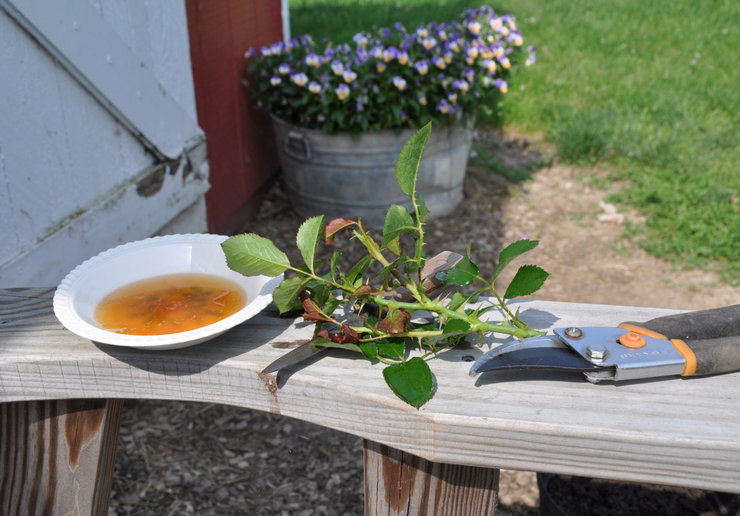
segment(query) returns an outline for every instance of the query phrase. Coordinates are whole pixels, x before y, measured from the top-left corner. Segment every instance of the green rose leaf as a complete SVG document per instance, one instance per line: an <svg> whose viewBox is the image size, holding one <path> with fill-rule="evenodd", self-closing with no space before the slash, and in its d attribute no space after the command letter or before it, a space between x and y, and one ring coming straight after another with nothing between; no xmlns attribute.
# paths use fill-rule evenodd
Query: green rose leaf
<svg viewBox="0 0 740 516"><path fill-rule="evenodd" d="M349 286L353 286L358 282L362 282L362 276L373 263L373 259L369 254L365 254L357 261L347 273L345 277L346 283Z"/></svg>
<svg viewBox="0 0 740 516"><path fill-rule="evenodd" d="M391 365L383 369L383 375L387 384L398 397L407 403L418 409L432 397L434 388L434 378L428 365L424 360L419 357L414 357L407 361Z"/></svg>
<svg viewBox="0 0 740 516"><path fill-rule="evenodd" d="M330 261L330 272L332 281L339 282L343 279L343 275L340 269L340 261L342 254L342 250L336 249L332 254Z"/></svg>
<svg viewBox="0 0 740 516"><path fill-rule="evenodd" d="M508 287L504 296L505 299L529 295L537 291L542 285L549 275L544 269L534 265L525 265L520 267Z"/></svg>
<svg viewBox="0 0 740 516"><path fill-rule="evenodd" d="M412 258L405 256L401 256L382 269L378 274L379 277L387 279L392 275L394 270L398 270L407 262L411 261Z"/></svg>
<svg viewBox="0 0 740 516"><path fill-rule="evenodd" d="M494 268L491 281L494 282L499 275L512 260L525 253L535 248L539 244L539 240L528 240L524 239L512 243L502 250L499 254L498 264Z"/></svg>
<svg viewBox="0 0 740 516"><path fill-rule="evenodd" d="M316 337L311 342L315 347L330 348L341 349L360 353L362 352L360 346L352 343L338 343L326 338L320 337Z"/></svg>
<svg viewBox="0 0 740 516"><path fill-rule="evenodd" d="M419 165L424 151L428 143L431 132L431 121L416 132L407 142L404 146L397 160L395 169L397 182L404 193L409 196L414 196Z"/></svg>
<svg viewBox="0 0 740 516"><path fill-rule="evenodd" d="M332 292L333 288L322 280L311 279L307 284L307 288L310 292L310 296L317 304L319 306L323 307L333 297Z"/></svg>
<svg viewBox="0 0 740 516"><path fill-rule="evenodd" d="M368 342L359 344L359 347L364 356L369 360L373 360L377 359L378 353L378 346L376 342Z"/></svg>
<svg viewBox="0 0 740 516"><path fill-rule="evenodd" d="M380 354L381 355L391 358L401 360L404 358L405 350L405 343L400 339L396 341L380 341L368 342L359 344L359 348L367 359L372 360L376 360Z"/></svg>
<svg viewBox="0 0 740 516"><path fill-rule="evenodd" d="M339 307L342 302L341 299L330 295L326 301L322 304L322 309L324 313L331 314Z"/></svg>
<svg viewBox="0 0 740 516"><path fill-rule="evenodd" d="M463 286L471 284L477 277L479 273L479 269L477 265L470 260L469 256L466 255L453 267L444 273L441 273L441 277L444 284L450 284Z"/></svg>
<svg viewBox="0 0 740 516"><path fill-rule="evenodd" d="M299 301L299 294L304 288L308 280L307 278L295 277L283 281L273 292L273 300L281 313L285 313L293 310L300 309L301 305Z"/></svg>
<svg viewBox="0 0 740 516"><path fill-rule="evenodd" d="M383 257L380 249L378 245L373 238L366 233L361 233L357 231L352 231L355 238L363 244L367 250L370 256L372 256L374 260L382 261Z"/></svg>
<svg viewBox="0 0 740 516"><path fill-rule="evenodd" d="M403 234L413 233L416 229L412 218L408 211L404 206L398 205L392 205L387 212L383 230L383 235L381 245L384 246L393 253L400 256L402 253L400 247L400 236Z"/></svg>
<svg viewBox="0 0 740 516"><path fill-rule="evenodd" d="M426 204L423 194L418 193L416 197L416 203L419 215L421 222L424 222L429 215L431 213Z"/></svg>
<svg viewBox="0 0 740 516"><path fill-rule="evenodd" d="M319 215L308 219L303 222L299 228L296 237L296 243L305 263L311 272L314 273L314 263L319 242L324 235L324 215Z"/></svg>
<svg viewBox="0 0 740 516"><path fill-rule="evenodd" d="M453 295L448 307L449 310L456 311L467 302L468 297L458 292L455 292Z"/></svg>
<svg viewBox="0 0 740 516"><path fill-rule="evenodd" d="M445 334L456 333L467 333L470 328L470 323L466 321L458 319L452 319L447 322L444 327L443 330Z"/></svg>
<svg viewBox="0 0 740 516"><path fill-rule="evenodd" d="M221 244L222 249L226 257L228 267L237 272L246 276L263 275L273 277L283 273L290 265L288 257L273 244L270 240L255 234L248 233L230 237Z"/></svg>
<svg viewBox="0 0 740 516"><path fill-rule="evenodd" d="M380 341L377 345L377 350L378 354L388 357L403 360L405 353L405 344L403 339L395 339L397 340Z"/></svg>

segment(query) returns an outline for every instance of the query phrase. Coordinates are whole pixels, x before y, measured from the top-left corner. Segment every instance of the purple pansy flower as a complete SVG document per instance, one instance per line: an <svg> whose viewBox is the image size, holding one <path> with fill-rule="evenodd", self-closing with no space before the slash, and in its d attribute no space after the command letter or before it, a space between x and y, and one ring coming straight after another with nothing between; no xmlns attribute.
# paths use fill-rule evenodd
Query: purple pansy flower
<svg viewBox="0 0 740 516"><path fill-rule="evenodd" d="M367 35L363 33L359 33L352 37L354 42L361 47L365 47L369 41Z"/></svg>
<svg viewBox="0 0 740 516"><path fill-rule="evenodd" d="M428 73L429 69L429 65L427 61L418 61L414 63L414 67L418 73L422 75L426 75Z"/></svg>
<svg viewBox="0 0 740 516"><path fill-rule="evenodd" d="M294 83L299 86L303 86L308 82L308 78L305 73L295 73L291 78Z"/></svg>
<svg viewBox="0 0 740 516"><path fill-rule="evenodd" d="M442 99L438 104L436 108L440 113L444 114L448 114L451 108L450 104L446 99Z"/></svg>
<svg viewBox="0 0 740 516"><path fill-rule="evenodd" d="M342 74L344 70L344 66L342 62L338 60L333 60L331 64L331 68L334 74L337 75L342 75Z"/></svg>
<svg viewBox="0 0 740 516"><path fill-rule="evenodd" d="M453 83L453 88L459 90L464 93L468 91L470 86L467 81L463 80L454 80Z"/></svg>
<svg viewBox="0 0 740 516"><path fill-rule="evenodd" d="M321 57L312 51L306 56L305 61L308 66L317 67L321 66Z"/></svg>
<svg viewBox="0 0 740 516"><path fill-rule="evenodd" d="M436 56L431 59L432 66L433 65L440 69L445 69L447 65L447 64L442 57Z"/></svg>
<svg viewBox="0 0 740 516"><path fill-rule="evenodd" d="M344 83L341 83L335 90L335 92L339 100L343 100L347 98L350 94L350 89L348 85Z"/></svg>

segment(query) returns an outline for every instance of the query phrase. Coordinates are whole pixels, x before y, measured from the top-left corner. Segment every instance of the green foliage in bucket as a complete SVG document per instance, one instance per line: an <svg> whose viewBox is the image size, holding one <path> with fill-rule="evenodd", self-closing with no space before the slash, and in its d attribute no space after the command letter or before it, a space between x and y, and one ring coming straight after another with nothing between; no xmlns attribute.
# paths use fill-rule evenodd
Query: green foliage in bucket
<svg viewBox="0 0 740 516"><path fill-rule="evenodd" d="M513 66L524 56L522 35L513 16L509 14L499 15L489 6L464 11L460 19L445 23L433 23L410 30L397 22L393 28L381 28L375 35L365 32L355 35L352 45L342 44L336 45L327 40L317 43L306 35L247 52L249 63L247 84L259 107L284 121L297 126L331 133L345 131L354 133L391 129L418 128L432 120L436 124L453 124L465 119L473 120L480 110L493 110L508 88L507 81ZM530 47L526 63L534 63L534 48Z"/></svg>
<svg viewBox="0 0 740 516"><path fill-rule="evenodd" d="M371 361L386 364L383 373L386 383L397 396L418 409L431 398L435 389L434 377L426 360L458 344L469 335L482 336L489 333L500 333L522 338L543 334L526 325L506 304L507 299L532 294L542 286L549 273L534 265L525 265L519 268L502 296L493 284L512 260L534 248L539 242L530 240L518 240L502 250L491 277L482 277L476 264L471 260L469 251L451 267L435 274L437 283L450 288L465 286L470 293L438 291L434 295L425 282L422 272L427 261L424 238L424 223L429 214L422 195L416 189L418 167L431 132L431 122L414 134L402 149L396 164L396 178L401 190L412 200L412 210L396 204L389 208L379 240L364 227L361 218L354 220L339 218L326 222L323 216L310 217L300 226L295 240L304 263L296 267L271 241L256 234L242 234L231 237L222 244L229 267L242 274L275 276L290 270L295 275L284 280L273 294L274 301L282 313L302 307L304 320L315 322L312 344L318 347L340 348L358 353ZM335 248L329 260L317 261L317 251L322 242L332 245L336 234L348 230L367 252L347 269L342 269L341 250ZM491 322L484 315L497 308L503 316L503 321ZM414 314L422 311L433 316L420 321ZM478 299L483 295L489 296L485 302Z"/></svg>

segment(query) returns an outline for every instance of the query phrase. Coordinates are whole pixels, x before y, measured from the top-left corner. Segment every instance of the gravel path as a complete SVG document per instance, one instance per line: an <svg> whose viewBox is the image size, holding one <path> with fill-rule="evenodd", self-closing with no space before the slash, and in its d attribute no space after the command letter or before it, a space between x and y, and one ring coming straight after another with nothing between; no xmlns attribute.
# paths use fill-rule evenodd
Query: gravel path
<svg viewBox="0 0 740 516"><path fill-rule="evenodd" d="M125 404L110 511L110 515L344 515L362 514L362 445L359 438L289 418L233 407L179 402L130 401ZM620 214L603 202L607 192L592 187L580 171L554 164L537 172L534 180L520 185L472 165L466 177L466 199L454 216L431 220L427 228L430 253L447 249L462 252L470 241L476 244L472 256L485 272L503 245L524 236L543 240L532 261L553 273L545 288L536 295L539 299L695 309L739 302L740 291L721 284L709 273L690 271L682 272L643 253L635 244L621 240L622 224L631 214ZM256 232L271 239L295 260L294 236L301 219L290 208L278 181L273 185L256 216L239 231ZM503 471L500 486L500 510L497 515L538 515L538 493L533 472ZM523 138L486 134L481 141L507 168L522 171L544 162L543 152Z"/></svg>

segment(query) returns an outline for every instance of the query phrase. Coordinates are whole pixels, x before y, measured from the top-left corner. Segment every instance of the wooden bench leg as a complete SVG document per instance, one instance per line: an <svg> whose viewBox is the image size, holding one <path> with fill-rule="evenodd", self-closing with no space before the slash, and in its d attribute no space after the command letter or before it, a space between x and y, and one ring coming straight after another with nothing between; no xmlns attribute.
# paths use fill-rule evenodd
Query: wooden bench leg
<svg viewBox="0 0 740 516"><path fill-rule="evenodd" d="M0 515L66 514L75 515L107 515L123 400L55 400L5 403L0 405Z"/></svg>
<svg viewBox="0 0 740 516"><path fill-rule="evenodd" d="M497 500L499 477L499 469L454 465L430 462L415 456L365 439L364 444L364 468L365 516L390 515L420 515L461 516L494 515Z"/></svg>

